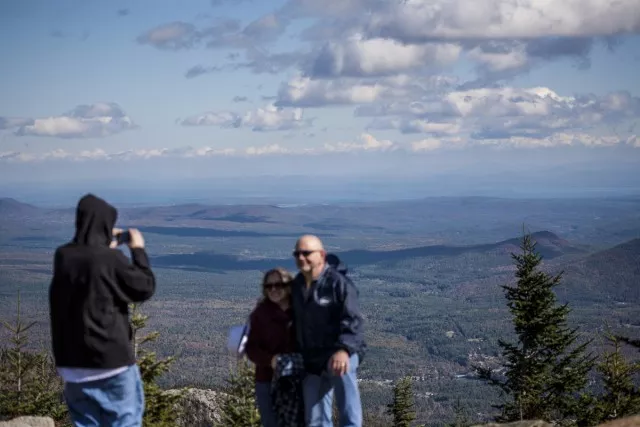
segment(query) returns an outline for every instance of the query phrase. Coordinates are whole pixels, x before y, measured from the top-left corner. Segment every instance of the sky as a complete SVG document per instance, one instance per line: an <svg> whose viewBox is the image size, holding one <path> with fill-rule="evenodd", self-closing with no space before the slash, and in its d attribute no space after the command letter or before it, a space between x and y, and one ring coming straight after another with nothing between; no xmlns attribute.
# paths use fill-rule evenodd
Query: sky
<svg viewBox="0 0 640 427"><path fill-rule="evenodd" d="M63 186L75 182L139 182L156 189L173 182L231 177L296 176L417 178L452 176L462 179L529 171L531 177L560 170L557 180L585 176L586 171L609 176L607 185L623 184L609 178L621 170L626 181L640 165L640 79L640 0L110 0L3 0L0 7L0 180L6 188L21 185Z"/></svg>

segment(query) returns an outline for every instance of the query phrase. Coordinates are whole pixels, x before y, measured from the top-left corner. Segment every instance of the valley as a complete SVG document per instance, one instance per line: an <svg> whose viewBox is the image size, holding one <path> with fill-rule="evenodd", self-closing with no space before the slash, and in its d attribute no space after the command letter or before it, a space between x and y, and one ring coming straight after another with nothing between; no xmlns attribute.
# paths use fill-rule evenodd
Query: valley
<svg viewBox="0 0 640 427"><path fill-rule="evenodd" d="M516 252L523 229L532 232L549 273L565 272L557 294L559 300L571 304L570 324L580 327L584 339L594 338L593 352L602 351L601 333L607 329L640 338L640 197L565 199L506 199L469 197L301 206L261 205L188 205L127 207L120 210L119 226L138 227L144 234L158 282L157 295L142 308L150 317L150 328L162 333L156 348L161 355L177 355L177 362L162 382L166 386L219 387L233 365L225 349L227 328L244 321L258 298L261 272L276 265L294 270L291 252L296 237L306 232L320 235L329 251L335 253L349 266L349 274L359 288L369 350L359 372L365 407L368 412L382 412L391 395L392 381L405 374L414 377L419 418L434 424L450 422L458 398L473 419L488 419L498 398L496 392L473 377L473 365L497 363L497 339L511 339L512 329L500 285L514 282L511 252ZM41 208L10 199L0 199L0 311L2 319L12 319L19 291L27 318L38 322L32 333L32 346L48 347L47 296L53 250L73 236L74 208Z"/></svg>

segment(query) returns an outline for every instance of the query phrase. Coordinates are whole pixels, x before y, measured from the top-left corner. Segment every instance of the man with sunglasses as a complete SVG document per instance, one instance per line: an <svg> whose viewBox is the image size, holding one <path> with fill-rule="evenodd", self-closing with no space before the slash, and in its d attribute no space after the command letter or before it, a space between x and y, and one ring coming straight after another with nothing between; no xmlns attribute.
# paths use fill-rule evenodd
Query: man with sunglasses
<svg viewBox="0 0 640 427"><path fill-rule="evenodd" d="M304 359L306 374L303 386L306 424L310 427L332 427L332 406L334 393L341 427L362 427L362 407L357 381L357 369L366 347L363 337L363 319L360 313L358 299L358 291L350 279L345 275L346 271L327 262L327 255L319 238L312 235L305 235L298 240L293 255L300 272L294 279L291 291L297 343Z"/></svg>

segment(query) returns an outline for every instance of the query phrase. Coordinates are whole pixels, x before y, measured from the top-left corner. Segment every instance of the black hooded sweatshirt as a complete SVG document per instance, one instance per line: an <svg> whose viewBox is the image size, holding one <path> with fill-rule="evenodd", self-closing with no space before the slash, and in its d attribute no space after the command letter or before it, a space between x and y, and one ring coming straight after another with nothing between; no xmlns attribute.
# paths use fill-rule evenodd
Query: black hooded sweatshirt
<svg viewBox="0 0 640 427"><path fill-rule="evenodd" d="M128 303L148 300L155 292L155 278L150 268L148 258L144 248L131 249L132 264L119 249L110 249L109 245L113 238L112 231L117 219L117 212L115 208L96 196L89 194L80 199L76 213L76 232L73 241L57 248L54 258L53 277L49 291L50 317L53 350L56 366L61 367L111 369L135 364L132 342L132 332L129 321Z"/></svg>

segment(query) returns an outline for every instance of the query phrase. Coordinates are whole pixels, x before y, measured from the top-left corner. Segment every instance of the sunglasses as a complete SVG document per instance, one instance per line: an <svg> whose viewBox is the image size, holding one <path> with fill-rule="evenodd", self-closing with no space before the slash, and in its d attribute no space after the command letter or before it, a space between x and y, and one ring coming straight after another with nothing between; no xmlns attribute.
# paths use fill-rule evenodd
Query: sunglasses
<svg viewBox="0 0 640 427"><path fill-rule="evenodd" d="M275 290L279 290L284 289L288 286L286 284L282 283L275 283L273 284L266 284L264 285L264 289L268 291Z"/></svg>
<svg viewBox="0 0 640 427"><path fill-rule="evenodd" d="M307 257L309 256L313 253L319 251L317 250L297 250L292 252L292 254L294 258L298 258L301 255L305 256L303 257Z"/></svg>

